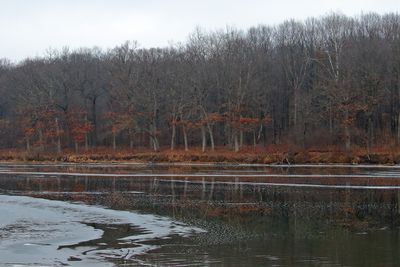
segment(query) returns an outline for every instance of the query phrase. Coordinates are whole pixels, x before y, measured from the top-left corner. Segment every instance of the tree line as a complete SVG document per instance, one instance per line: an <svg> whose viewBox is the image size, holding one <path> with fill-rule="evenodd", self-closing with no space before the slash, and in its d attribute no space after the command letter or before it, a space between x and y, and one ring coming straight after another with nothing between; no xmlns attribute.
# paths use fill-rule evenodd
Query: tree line
<svg viewBox="0 0 400 267"><path fill-rule="evenodd" d="M198 28L191 33L186 42L162 48L142 48L133 40L106 51L96 48L50 50L42 57L26 59L14 65L5 59L0 60L0 148L24 148L28 150L51 150L60 152L67 148L80 150L101 146L108 146L114 148L150 148L156 151L167 145L173 150L179 147L189 150L194 146L201 147L204 152L222 145L238 152L244 146L265 146L269 144L291 144L305 148L335 146L349 150L355 146L369 147L389 143L398 144L400 140L400 14L379 15L372 13L349 17L335 12L319 18L310 18L303 21L289 20L275 26L260 25L243 31L229 26L224 30L209 32Z"/></svg>

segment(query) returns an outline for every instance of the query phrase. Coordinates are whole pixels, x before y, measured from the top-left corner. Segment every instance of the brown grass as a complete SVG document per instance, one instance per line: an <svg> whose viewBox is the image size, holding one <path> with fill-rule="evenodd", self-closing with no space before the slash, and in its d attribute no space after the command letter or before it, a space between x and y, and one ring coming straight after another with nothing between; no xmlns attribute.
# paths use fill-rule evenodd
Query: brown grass
<svg viewBox="0 0 400 267"><path fill-rule="evenodd" d="M379 164L396 164L400 163L400 146L383 146L371 148L369 152L365 149L356 147L349 151L343 151L334 146L317 148L303 149L297 147L286 145L269 145L266 147L257 147L249 146L243 147L240 152L235 152L226 147L217 147L214 151L208 150L202 153L201 148L195 147L185 152L181 147L173 151L166 147L162 148L158 153L147 149L123 149L113 150L107 147L92 148L87 151L83 150L78 153L70 149L66 149L61 153L37 150L29 152L16 149L0 150L0 160L5 161L46 161L69 162L107 162L114 161L121 162L125 161L152 162L207 162L252 163L279 164L302 164L309 163L313 164L324 163L339 163L360 164L364 163Z"/></svg>

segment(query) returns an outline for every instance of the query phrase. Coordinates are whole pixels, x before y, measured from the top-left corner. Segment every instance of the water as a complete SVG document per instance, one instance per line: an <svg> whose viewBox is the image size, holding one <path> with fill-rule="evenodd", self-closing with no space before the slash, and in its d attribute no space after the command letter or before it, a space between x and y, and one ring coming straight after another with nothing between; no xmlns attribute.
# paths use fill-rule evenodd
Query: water
<svg viewBox="0 0 400 267"><path fill-rule="evenodd" d="M165 266L400 266L400 233L399 228L400 168L384 166L314 166L310 165L290 166L199 164L193 165L179 164L0 164L0 266L136 266L140 265Z"/></svg>
<svg viewBox="0 0 400 267"><path fill-rule="evenodd" d="M145 243L150 240L168 238L173 235L184 236L202 232L200 228L190 227L164 217L143 214L139 214L135 212L119 211L81 204L75 204L59 201L40 199L22 196L16 196L0 195L0 212L1 216L0 231L1 242L0 247L0 262L2 266L39 265L53 266L55 264L60 266L67 264L77 266L96 266L100 262L105 266L112 265L103 260L107 258L132 259L137 255L158 247ZM111 234L113 238L107 238ZM123 230L121 234L117 232Z"/></svg>

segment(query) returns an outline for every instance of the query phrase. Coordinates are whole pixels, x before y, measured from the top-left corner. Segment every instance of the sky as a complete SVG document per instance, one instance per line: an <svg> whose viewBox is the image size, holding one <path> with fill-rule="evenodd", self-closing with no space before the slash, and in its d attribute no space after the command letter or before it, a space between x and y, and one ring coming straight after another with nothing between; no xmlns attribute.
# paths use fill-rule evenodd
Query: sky
<svg viewBox="0 0 400 267"><path fill-rule="evenodd" d="M304 19L308 17L318 17L331 12L340 12L347 15L358 15L372 11L382 14L388 12L400 12L400 0L254 0L120 0L0 0L0 58L7 58L14 62L30 57L42 56L50 49L61 49L65 47L75 48L96 46L105 49L112 48L123 43L128 40L136 40L141 47L162 47L179 42L185 42L186 38L197 27L207 30L216 30L231 26L243 29L261 24L276 25L287 19Z"/></svg>

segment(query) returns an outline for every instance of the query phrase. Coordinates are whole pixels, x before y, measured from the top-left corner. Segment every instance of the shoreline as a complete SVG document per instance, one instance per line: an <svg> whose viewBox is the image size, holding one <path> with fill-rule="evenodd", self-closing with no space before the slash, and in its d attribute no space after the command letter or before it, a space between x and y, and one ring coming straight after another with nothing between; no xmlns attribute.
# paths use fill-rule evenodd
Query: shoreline
<svg viewBox="0 0 400 267"><path fill-rule="evenodd" d="M238 164L261 164L280 165L323 164L332 165L336 164L365 165L375 164L392 166L400 163L400 149L383 149L367 151L359 150L348 151L332 150L310 150L256 149L248 148L239 152L234 152L225 148L219 148L214 151L207 151L203 152L199 149L195 149L188 151L181 149L177 149L173 151L166 149L162 149L157 152L146 150L130 150L124 149L118 150L114 150L102 148L98 148L76 153L68 149L61 153L42 151L33 151L29 152L15 149L5 150L7 149L0 150L0 162L19 162L23 163L30 162L91 163L108 163L112 162L123 163L179 163Z"/></svg>

